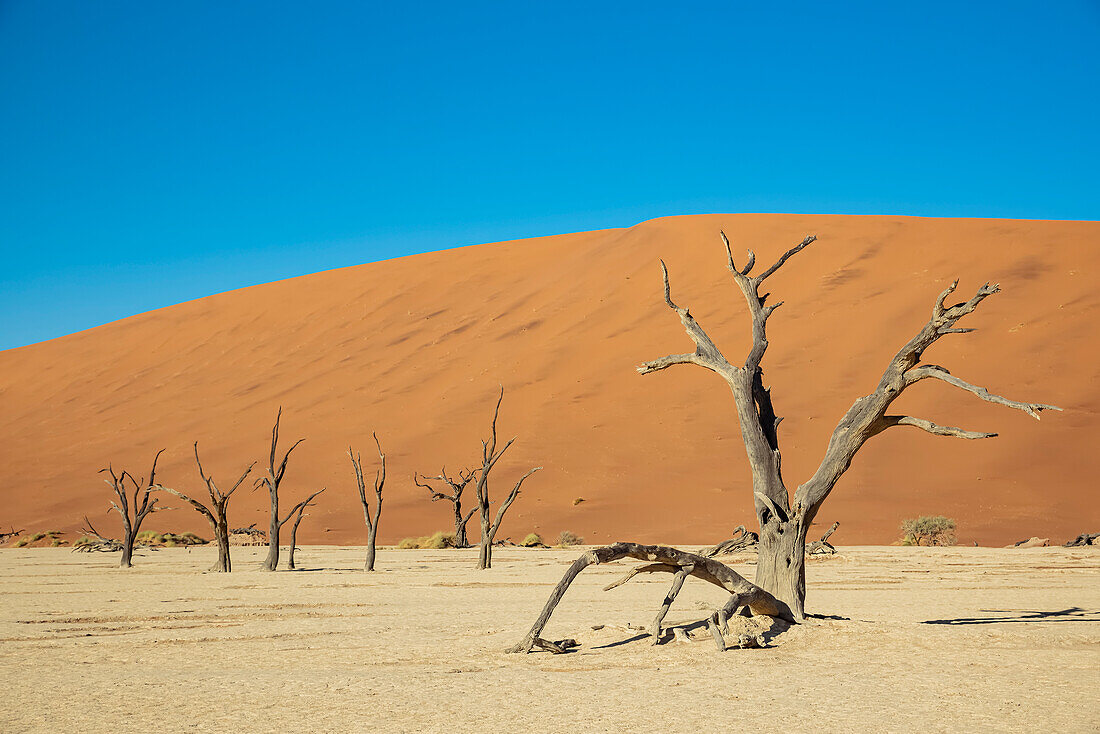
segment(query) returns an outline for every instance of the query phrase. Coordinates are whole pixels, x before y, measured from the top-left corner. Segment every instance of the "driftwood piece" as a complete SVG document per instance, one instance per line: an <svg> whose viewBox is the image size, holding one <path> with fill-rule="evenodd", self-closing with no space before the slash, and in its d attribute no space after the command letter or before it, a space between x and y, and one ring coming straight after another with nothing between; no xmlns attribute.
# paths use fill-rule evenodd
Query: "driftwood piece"
<svg viewBox="0 0 1100 734"><path fill-rule="evenodd" d="M1100 538L1100 533L1085 533L1078 536L1073 540L1065 543L1063 547L1078 547L1096 545L1096 541Z"/></svg>
<svg viewBox="0 0 1100 734"><path fill-rule="evenodd" d="M739 525L734 531L731 538L713 546L700 550L698 554L708 557L713 557L748 550L754 550L759 540L758 533L746 530L745 526Z"/></svg>
<svg viewBox="0 0 1100 734"><path fill-rule="evenodd" d="M806 550L807 555L822 555L827 554L831 555L837 553L836 549L828 542L828 538L836 531L839 525L839 521L836 521L819 540L813 542L807 545Z"/></svg>
<svg viewBox="0 0 1100 734"><path fill-rule="evenodd" d="M739 607L748 607L753 613L781 618L787 621L795 621L790 608L770 594L742 577L732 569L716 560L670 547L621 542L589 550L580 556L569 568L553 590L541 613L524 639L507 651L513 653L528 652L532 650L556 607L570 585L580 572L591 565L607 563L624 558L632 558L651 562L607 588L615 588L639 573L660 572L671 572L677 575L694 576L724 589L732 595L723 608L731 611ZM712 634L719 640L723 637L717 625L718 611L713 614ZM676 594L671 592L665 596L665 604L670 605ZM659 627L664 615L659 614L653 628ZM677 594L679 589L674 582L674 589ZM724 649L724 640L719 646Z"/></svg>

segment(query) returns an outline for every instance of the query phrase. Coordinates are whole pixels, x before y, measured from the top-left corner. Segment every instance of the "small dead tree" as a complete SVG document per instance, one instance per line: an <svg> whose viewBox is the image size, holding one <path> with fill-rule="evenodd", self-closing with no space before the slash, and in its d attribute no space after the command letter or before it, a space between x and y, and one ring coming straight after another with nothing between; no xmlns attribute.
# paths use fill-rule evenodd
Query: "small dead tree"
<svg viewBox="0 0 1100 734"><path fill-rule="evenodd" d="M414 482L417 486L427 489L430 494L431 501L445 500L452 503L455 529L455 548L469 548L469 544L466 527L468 522L477 510L477 505L466 514L462 514L461 495L470 481L474 479L476 472L464 470L460 470L457 481L447 474L444 466L439 476L433 477L419 476L414 471ZM440 481L446 484L451 489L450 494L439 491L426 482Z"/></svg>
<svg viewBox="0 0 1100 734"><path fill-rule="evenodd" d="M288 557L288 568L292 570L296 568L295 564L296 534L301 521L305 514L304 510L313 504L313 500L321 493L326 490L324 488L309 496L306 500L298 504L296 508L295 520L292 526L290 543Z"/></svg>
<svg viewBox="0 0 1100 734"><path fill-rule="evenodd" d="M157 461L165 449L161 449L154 457L148 479L136 479L126 470L117 475L110 465L98 473L109 473L110 479L104 480L114 491L118 502L112 501L111 506L121 517L123 526L121 568L131 568L134 544L142 523L146 517L157 509L157 498L150 496L155 488L155 476ZM132 487L132 500L128 497L127 480Z"/></svg>
<svg viewBox="0 0 1100 734"><path fill-rule="evenodd" d="M974 394L982 400L1018 409L1039 420L1041 410L1059 410L1055 406L1009 400L956 377L942 366L921 363L924 352L944 335L966 333L974 330L954 327L958 321L974 311L985 298L999 291L999 285L984 284L970 299L950 306L944 303L957 287L957 280L938 294L927 322L893 357L874 391L857 399L836 427L817 471L790 496L783 480L777 427L782 419L775 414L770 390L764 386L762 360L769 344L766 335L766 322L783 301L765 306L769 293L760 294L760 286L792 257L817 240L811 235L785 253L772 265L758 275L750 275L756 258L750 249L745 267L736 267L729 240L721 233L727 256L727 266L748 307L751 324L752 346L742 365L730 363L687 309L672 302L667 268L662 260L665 304L676 313L696 348L692 353L666 356L640 365L637 370L644 375L679 365L696 365L713 372L725 380L734 395L742 436L752 475L754 507L761 528L756 583L789 605L799 621L804 617L806 534L818 511L861 447L873 436L896 426L911 426L935 435L967 439L991 438L997 434L938 425L924 418L887 414L888 409L904 390L922 380L933 379Z"/></svg>
<svg viewBox="0 0 1100 734"><path fill-rule="evenodd" d="M386 458L375 433L372 433L377 449L380 461L380 469L376 470L376 474L374 482L374 492L376 496L375 512L372 519L362 471L361 456L353 451L352 446L348 447L348 454L353 466L356 477L358 493L362 505L367 532L367 540L368 544L365 565L365 571L374 571L376 552L376 540L381 511L383 496L383 488L386 476Z"/></svg>
<svg viewBox="0 0 1100 734"><path fill-rule="evenodd" d="M828 542L828 538L839 528L839 521L836 521L823 535L821 539L807 545L806 550L807 555L832 555L837 553L836 548Z"/></svg>
<svg viewBox="0 0 1100 734"><path fill-rule="evenodd" d="M245 480L254 467L256 462L251 463L228 491L224 493L218 488L212 476L206 474L202 466L197 441L193 445L196 464L201 478L206 486L210 500L209 506L205 505L197 500L178 490L158 485L157 489L167 492L185 501L206 518L211 527L218 550L218 557L211 570L217 572L231 572L232 568L230 555L229 536L230 532L227 519L227 507L229 499Z"/></svg>
<svg viewBox="0 0 1100 734"><path fill-rule="evenodd" d="M279 434L282 410L280 405L272 431L269 459L266 474L255 482L255 487L264 486L268 489L270 501L270 512L268 542L268 554L263 565L264 570L275 571L278 565L280 549L280 529L300 508L296 504L285 517L280 518L279 505L279 492L286 470L289 458L294 449L306 439L300 438L286 451L281 460L277 461Z"/></svg>
<svg viewBox="0 0 1100 734"><path fill-rule="evenodd" d="M123 545L120 541L101 535L94 527L88 518L84 515L84 524L80 529L84 537L76 542L73 547L73 552L115 552L123 549ZM85 538L86 542L79 542Z"/></svg>
<svg viewBox="0 0 1100 734"><path fill-rule="evenodd" d="M5 532L0 532L0 544L8 542L8 541L17 537L25 531L23 529L17 530L14 529L14 526L9 526L11 531Z"/></svg>
<svg viewBox="0 0 1100 734"><path fill-rule="evenodd" d="M497 452L497 423L500 405L503 398L504 389L502 385L491 424L491 437L487 440L482 440L483 452L482 467L478 470L475 488L480 513L481 531L479 550L478 570L491 568L492 549L495 536L506 512L518 496L522 484L532 474L542 467L532 468L518 480L513 489L498 509L495 519L490 522L490 504L488 479L491 470L516 439L512 438Z"/></svg>
<svg viewBox="0 0 1100 734"><path fill-rule="evenodd" d="M1100 539L1100 533L1085 533L1078 536L1074 539L1064 544L1063 547L1081 547L1095 545L1097 540Z"/></svg>

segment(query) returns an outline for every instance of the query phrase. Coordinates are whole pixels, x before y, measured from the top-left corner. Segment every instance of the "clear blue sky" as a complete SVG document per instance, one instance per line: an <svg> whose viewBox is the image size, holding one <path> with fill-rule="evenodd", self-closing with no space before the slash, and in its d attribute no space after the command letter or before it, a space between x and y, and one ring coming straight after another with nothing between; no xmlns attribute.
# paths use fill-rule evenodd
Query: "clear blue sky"
<svg viewBox="0 0 1100 734"><path fill-rule="evenodd" d="M1060 219L1100 219L1100 2L715 2L527 3L149 2L0 0L0 349L43 340L154 308L237 287L411 253L510 238L628 225L662 215L711 212L867 213Z"/></svg>

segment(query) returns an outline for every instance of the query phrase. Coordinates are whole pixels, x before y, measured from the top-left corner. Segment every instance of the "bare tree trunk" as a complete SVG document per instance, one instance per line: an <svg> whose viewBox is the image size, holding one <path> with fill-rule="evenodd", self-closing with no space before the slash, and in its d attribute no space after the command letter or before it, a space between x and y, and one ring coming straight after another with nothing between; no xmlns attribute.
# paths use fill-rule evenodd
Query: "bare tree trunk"
<svg viewBox="0 0 1100 734"><path fill-rule="evenodd" d="M131 568L132 564L133 546L137 535L133 532L128 518L124 518L123 523L123 534L122 532L123 546L120 564L120 568Z"/></svg>
<svg viewBox="0 0 1100 734"><path fill-rule="evenodd" d="M296 569L295 562L296 538L296 534L303 515L303 514L300 510L292 526L290 543L288 555L288 567L291 571Z"/></svg>
<svg viewBox="0 0 1100 734"><path fill-rule="evenodd" d="M472 471L460 470L457 480L448 475L444 466L439 476L429 478L425 476L423 484L414 472L414 484L428 490L430 494L431 501L445 500L452 503L455 531L455 548L466 548L470 546L466 526L477 508L472 509L469 513L463 516L461 498L464 489L477 473ZM451 493L441 492L430 485L428 481L442 481L450 487Z"/></svg>
<svg viewBox="0 0 1100 734"><path fill-rule="evenodd" d="M227 519L224 513L218 518L214 528L215 540L217 545L218 555L218 559L212 570L226 573L231 572L231 562L229 546L229 537Z"/></svg>
<svg viewBox="0 0 1100 734"><path fill-rule="evenodd" d="M801 620L804 616L805 586L805 541L808 528L795 520L787 523L771 522L762 527L759 541L755 583L777 598L783 600L791 609L796 619Z"/></svg>

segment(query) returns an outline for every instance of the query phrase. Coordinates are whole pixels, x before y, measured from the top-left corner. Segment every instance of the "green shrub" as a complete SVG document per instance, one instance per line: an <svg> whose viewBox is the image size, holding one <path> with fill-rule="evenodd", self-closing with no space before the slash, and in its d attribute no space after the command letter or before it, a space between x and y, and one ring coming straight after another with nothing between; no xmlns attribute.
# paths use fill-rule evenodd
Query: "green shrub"
<svg viewBox="0 0 1100 734"><path fill-rule="evenodd" d="M584 543L584 539L568 530L564 530L559 534L558 541L558 545L562 547L581 545Z"/></svg>
<svg viewBox="0 0 1100 734"><path fill-rule="evenodd" d="M36 542L46 537L47 533L37 533L28 539L28 542Z"/></svg>
<svg viewBox="0 0 1100 734"><path fill-rule="evenodd" d="M953 545L957 542L955 520L942 516L922 516L917 518L904 520L901 526L903 536L901 541L903 545L911 545L948 546Z"/></svg>
<svg viewBox="0 0 1100 734"><path fill-rule="evenodd" d="M545 545L540 535L532 532L524 538L520 545L523 547L536 547Z"/></svg>
<svg viewBox="0 0 1100 734"><path fill-rule="evenodd" d="M28 545L31 539L24 537L17 541L14 547L20 548Z"/></svg>

